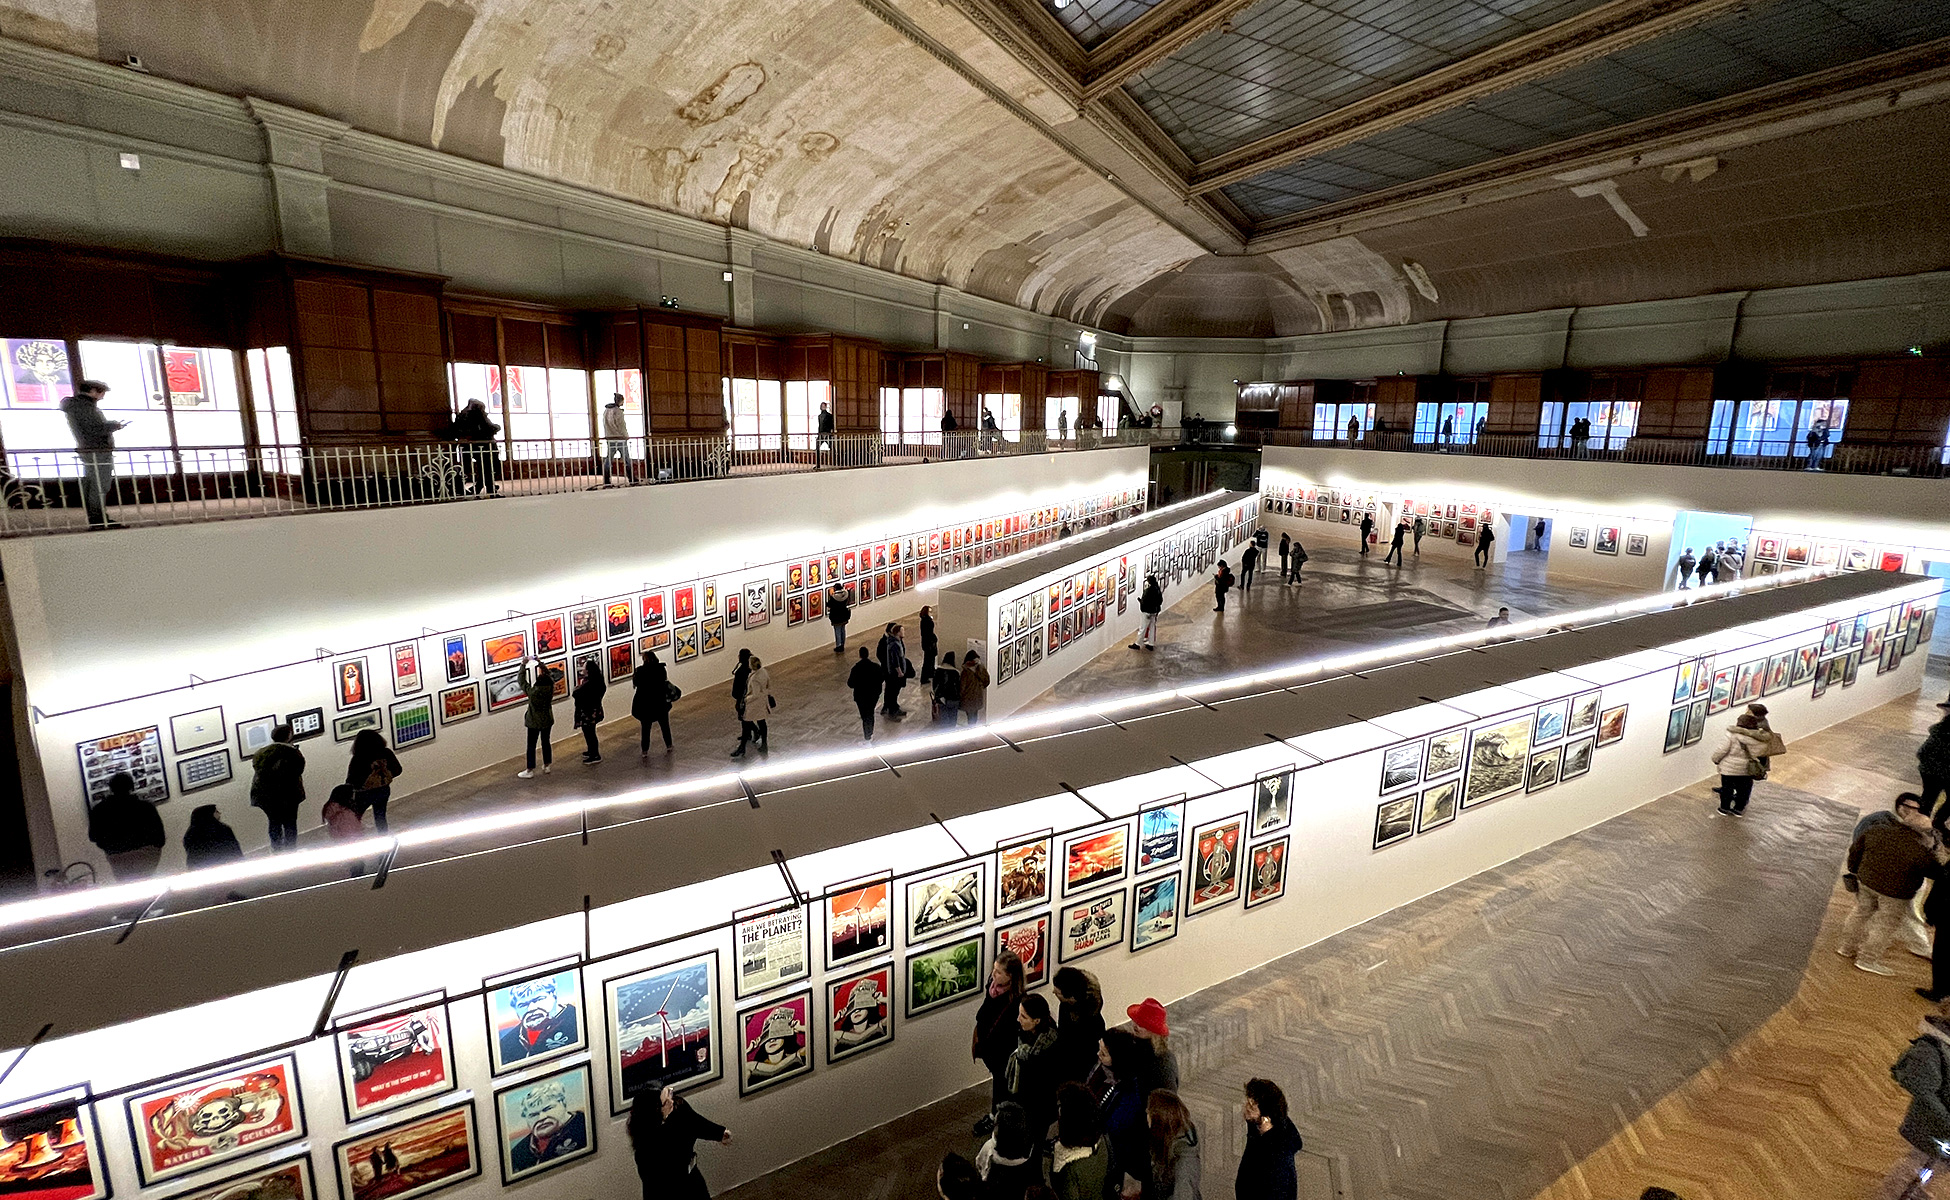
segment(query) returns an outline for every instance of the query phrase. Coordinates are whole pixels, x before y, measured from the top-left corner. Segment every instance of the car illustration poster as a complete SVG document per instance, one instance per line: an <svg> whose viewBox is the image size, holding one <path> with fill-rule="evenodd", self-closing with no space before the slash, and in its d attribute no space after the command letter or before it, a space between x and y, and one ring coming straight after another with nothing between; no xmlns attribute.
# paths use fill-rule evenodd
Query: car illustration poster
<svg viewBox="0 0 1950 1200"><path fill-rule="evenodd" d="M611 1112L618 1115L627 1110L634 1097L670 1086L680 1091L714 1080L723 1074L716 1029L716 951L711 951L604 982L604 990L610 1030Z"/></svg>
<svg viewBox="0 0 1950 1200"><path fill-rule="evenodd" d="M339 1179L341 1200L411 1200L471 1178L481 1173L474 1128L474 1103L470 1100L337 1143L333 1149L333 1163Z"/></svg>
<svg viewBox="0 0 1950 1200"><path fill-rule="evenodd" d="M145 1187L305 1136L305 1121L299 1097L295 1059L288 1054L130 1096L126 1102L139 1173Z"/></svg>
<svg viewBox="0 0 1950 1200"><path fill-rule="evenodd" d="M339 1023L336 1039L344 1101L348 1123L453 1089L456 1085L444 995L435 995L422 1002L409 1001L380 1010L370 1018L357 1014Z"/></svg>
<svg viewBox="0 0 1950 1200"><path fill-rule="evenodd" d="M1124 889L1120 888L1066 905L1061 911L1061 939L1059 951L1059 961L1068 962L1122 943L1125 937L1125 920L1128 895Z"/></svg>

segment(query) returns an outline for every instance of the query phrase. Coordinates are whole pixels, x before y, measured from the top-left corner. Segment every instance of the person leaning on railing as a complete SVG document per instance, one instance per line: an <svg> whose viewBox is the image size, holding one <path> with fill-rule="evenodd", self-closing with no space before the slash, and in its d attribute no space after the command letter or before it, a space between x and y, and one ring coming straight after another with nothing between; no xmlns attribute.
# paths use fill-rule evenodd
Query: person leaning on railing
<svg viewBox="0 0 1950 1200"><path fill-rule="evenodd" d="M502 427L490 420L484 402L471 398L452 422L450 434L455 441L461 443L469 477L474 484L476 495L499 495L500 457L494 442Z"/></svg>

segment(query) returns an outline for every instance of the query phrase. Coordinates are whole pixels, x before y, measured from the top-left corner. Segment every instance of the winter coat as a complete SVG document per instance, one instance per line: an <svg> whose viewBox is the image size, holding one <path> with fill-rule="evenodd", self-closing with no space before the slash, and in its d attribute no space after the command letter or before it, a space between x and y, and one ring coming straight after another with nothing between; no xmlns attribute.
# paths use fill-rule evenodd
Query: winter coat
<svg viewBox="0 0 1950 1200"><path fill-rule="evenodd" d="M963 665L960 675L960 702L962 711L968 713L979 713L985 706L986 689L990 682L989 672L979 661L971 660Z"/></svg>
<svg viewBox="0 0 1950 1200"><path fill-rule="evenodd" d="M89 840L108 855L147 847L162 848L166 841L164 826L154 805L133 796L111 795L92 807L89 813Z"/></svg>
<svg viewBox="0 0 1950 1200"><path fill-rule="evenodd" d="M554 723L553 707L555 682L558 677L555 668L545 667L537 675L532 674L527 666L521 668L520 682L528 700L523 722L527 729L550 730Z"/></svg>
<svg viewBox="0 0 1950 1200"><path fill-rule="evenodd" d="M1201 1181L1201 1165L1198 1134L1195 1125L1175 1139L1162 1157L1154 1155L1151 1164L1151 1180L1144 1190L1144 1200L1202 1200Z"/></svg>
<svg viewBox="0 0 1950 1200"><path fill-rule="evenodd" d="M770 690L770 677L768 669L761 667L751 672L748 679L745 698L746 708L746 719L754 721L767 720L776 709L775 699Z"/></svg>
<svg viewBox="0 0 1950 1200"><path fill-rule="evenodd" d="M961 677L958 671L940 667L933 673L933 697L936 703L946 705L959 705L961 698Z"/></svg>
<svg viewBox="0 0 1950 1200"><path fill-rule="evenodd" d="M653 1132L644 1135L633 1143L632 1151L642 1188L643 1200L707 1200L709 1191L695 1164L695 1143L700 1140L719 1142L726 1132L723 1127L699 1115L687 1102L679 1098L671 1115L663 1120ZM659 1098L654 1090L640 1093L640 1102L657 1103Z"/></svg>
<svg viewBox="0 0 1950 1200"><path fill-rule="evenodd" d="M878 648L878 658L885 672L885 677L890 680L903 681L910 676L911 672L903 642L889 634L881 639Z"/></svg>
<svg viewBox="0 0 1950 1200"><path fill-rule="evenodd" d="M1946 1028L1943 1017L1925 1018L1921 1032L1891 1069L1893 1079L1913 1097L1898 1132L1921 1152L1933 1155L1939 1152L1938 1142L1950 1139L1950 1028Z"/></svg>
<svg viewBox="0 0 1950 1200"><path fill-rule="evenodd" d="M1086 1152L1057 1142L1052 1147L1049 1172L1050 1184L1060 1200L1105 1200L1110 1179L1111 1151L1108 1140L1102 1137Z"/></svg>
<svg viewBox="0 0 1950 1200"><path fill-rule="evenodd" d="M623 441L628 439L627 419L623 407L619 406L605 406L602 413L604 436L612 441Z"/></svg>
<svg viewBox="0 0 1950 1200"><path fill-rule="evenodd" d="M1374 522L1370 516L1364 516L1361 521L1359 527L1359 531L1361 536L1364 541L1372 534L1374 527Z"/></svg>
<svg viewBox="0 0 1950 1200"><path fill-rule="evenodd" d="M825 603L826 617L835 626L844 626L849 622L852 606L841 591L836 589L828 592Z"/></svg>
<svg viewBox="0 0 1950 1200"><path fill-rule="evenodd" d="M1881 895L1901 900L1911 900L1927 880L1938 878L1943 874L1941 865L1933 850L1933 840L1898 822L1872 826L1853 841L1847 857L1848 871L1857 876L1861 885Z"/></svg>
<svg viewBox="0 0 1950 1200"><path fill-rule="evenodd" d="M985 1182L979 1194L982 1200L1021 1200L1028 1186L1041 1183L1041 1161L1034 1144L1020 1151L1021 1157L1004 1156L997 1148L992 1138L977 1153L976 1165Z"/></svg>
<svg viewBox="0 0 1950 1200"><path fill-rule="evenodd" d="M1283 533L1279 545L1278 552L1283 563L1287 561L1290 555L1291 545L1291 540L1288 534Z"/></svg>
<svg viewBox="0 0 1950 1200"><path fill-rule="evenodd" d="M577 685L572 693L574 726L598 725L604 718L602 703L607 686L601 676L587 676Z"/></svg>
<svg viewBox="0 0 1950 1200"><path fill-rule="evenodd" d="M253 777L250 790L250 801L253 806L269 811L297 807L306 797L303 779L306 759L298 748L287 743L274 742L257 751L252 757Z"/></svg>
<svg viewBox="0 0 1950 1200"><path fill-rule="evenodd" d="M985 1063L993 1076L1002 1076L1017 1044L1018 1018L1021 996L1009 993L997 998L984 988L982 1003L977 1013L971 1043L972 1058Z"/></svg>
<svg viewBox="0 0 1950 1200"><path fill-rule="evenodd" d="M377 754L353 755L348 764L346 784L357 791L366 791L368 782L372 775L375 764L383 763L390 776L395 779L404 771L392 750L382 745ZM390 781L380 786L390 788Z"/></svg>
<svg viewBox="0 0 1950 1200"><path fill-rule="evenodd" d="M1717 764L1723 776L1755 775L1759 759L1765 755L1771 739L1767 733L1758 729L1748 729L1735 725L1729 729L1727 743L1712 756L1712 761Z"/></svg>
<svg viewBox="0 0 1950 1200"><path fill-rule="evenodd" d="M936 631L936 622L931 614L922 614L919 623L921 644L925 661L931 663L938 661L938 643Z"/></svg>
<svg viewBox="0 0 1950 1200"><path fill-rule="evenodd" d="M816 431L821 434L832 434L835 429L835 417L828 409L818 413Z"/></svg>
<svg viewBox="0 0 1950 1200"><path fill-rule="evenodd" d="M858 703L870 702L880 695L885 678L885 672L879 665L869 660L857 660L847 677L847 684Z"/></svg>
<svg viewBox="0 0 1950 1200"><path fill-rule="evenodd" d="M1231 589L1234 583L1234 576L1229 568L1221 567L1214 577L1214 585L1216 594L1222 597L1225 593Z"/></svg>
<svg viewBox="0 0 1950 1200"><path fill-rule="evenodd" d="M1235 1200L1297 1200L1298 1188L1294 1157L1303 1147L1302 1138L1291 1120L1286 1119L1263 1134L1254 1126L1249 1126L1235 1182Z"/></svg>
<svg viewBox="0 0 1950 1200"><path fill-rule="evenodd" d="M1399 524L1395 528L1392 537L1392 546L1398 548L1402 546L1408 529L1407 525Z"/></svg>
<svg viewBox="0 0 1950 1200"><path fill-rule="evenodd" d="M1106 1027L1101 1011L1080 1007L1073 1009L1060 1003L1057 1021L1058 1029L1058 1082L1084 1082L1097 1066L1098 1046Z"/></svg>
<svg viewBox="0 0 1950 1200"><path fill-rule="evenodd" d="M1139 599L1140 612L1147 615L1155 615L1161 612L1163 603L1163 593L1161 585L1152 582L1144 588Z"/></svg>
<svg viewBox="0 0 1950 1200"><path fill-rule="evenodd" d="M751 669L748 665L742 663L734 669L730 684L731 696L734 702L734 709L741 720L756 720L757 716L751 711L749 700Z"/></svg>
<svg viewBox="0 0 1950 1200"><path fill-rule="evenodd" d="M214 804L196 808L183 838L187 867L192 870L244 860L244 854L233 830L222 821Z"/></svg>
<svg viewBox="0 0 1950 1200"><path fill-rule="evenodd" d="M633 694L631 712L638 720L654 720L668 714L670 707L668 695L668 671L662 661L639 665L632 674Z"/></svg>
<svg viewBox="0 0 1950 1200"><path fill-rule="evenodd" d="M1012 1098L1026 1110L1031 1130L1046 1130L1055 1116L1055 1091L1058 1084L1058 1036L1054 1021L1045 1021L1034 1034L1019 1030L1017 1046L1012 1052L1005 1068L1004 1081Z"/></svg>
<svg viewBox="0 0 1950 1200"><path fill-rule="evenodd" d="M1256 547L1249 545L1242 554L1241 559L1242 570L1255 570L1258 563L1259 553Z"/></svg>
<svg viewBox="0 0 1950 1200"><path fill-rule="evenodd" d="M1950 775L1950 716L1932 726L1926 738L1917 751L1917 759L1921 775L1926 777L1943 778Z"/></svg>
<svg viewBox="0 0 1950 1200"><path fill-rule="evenodd" d="M1113 1084L1099 1101L1099 1112L1111 1150L1110 1176L1114 1189L1126 1174L1143 1182L1150 1174L1149 1151L1149 1135L1145 1110L1148 1097L1140 1086Z"/></svg>

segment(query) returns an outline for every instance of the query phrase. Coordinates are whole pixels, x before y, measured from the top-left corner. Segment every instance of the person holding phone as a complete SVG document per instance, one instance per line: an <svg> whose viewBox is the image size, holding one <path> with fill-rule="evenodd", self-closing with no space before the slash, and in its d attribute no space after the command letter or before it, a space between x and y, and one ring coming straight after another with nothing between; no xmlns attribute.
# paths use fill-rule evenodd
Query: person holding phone
<svg viewBox="0 0 1950 1200"><path fill-rule="evenodd" d="M75 393L61 402L82 465L81 490L89 526L96 529L119 528L118 524L108 520L105 514L106 497L113 491L115 432L128 427L128 422L108 420L98 406L110 389L107 384L94 380L83 380Z"/></svg>
<svg viewBox="0 0 1950 1200"><path fill-rule="evenodd" d="M552 771L552 753L551 736L554 719L553 708L555 685L560 677L554 668L546 667L540 659L532 656L523 660L520 682L527 699L524 721L526 732L526 768L517 774L517 778L525 779L534 778L536 767L536 750L539 742L541 752L541 772L546 775Z"/></svg>

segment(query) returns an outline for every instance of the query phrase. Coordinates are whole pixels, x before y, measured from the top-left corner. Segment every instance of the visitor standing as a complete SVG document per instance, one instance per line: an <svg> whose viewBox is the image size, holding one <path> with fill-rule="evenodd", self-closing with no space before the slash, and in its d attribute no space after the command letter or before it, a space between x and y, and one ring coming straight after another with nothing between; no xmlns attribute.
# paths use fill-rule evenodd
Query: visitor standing
<svg viewBox="0 0 1950 1200"><path fill-rule="evenodd" d="M881 713L893 719L903 719L907 714L899 703L899 694L906 681L914 676L915 672L907 656L902 628L898 623L889 623L885 628L877 648L877 657L884 672L885 689Z"/></svg>
<svg viewBox="0 0 1950 1200"><path fill-rule="evenodd" d="M1067 441L1069 433L1067 411L1059 408L1058 417L1058 444Z"/></svg>
<svg viewBox="0 0 1950 1200"><path fill-rule="evenodd" d="M826 615L834 630L834 653L841 654L845 651L846 631L852 609L852 605L846 589L836 580L830 587L825 599Z"/></svg>
<svg viewBox="0 0 1950 1200"><path fill-rule="evenodd" d="M1138 602L1141 615L1140 641L1130 644L1129 648L1138 649L1141 643L1144 649L1154 651L1163 600L1162 587L1154 574L1147 574Z"/></svg>
<svg viewBox="0 0 1950 1200"><path fill-rule="evenodd" d="M1586 458L1588 451L1588 443L1590 435L1590 422L1586 419L1580 418L1572 424L1571 439L1575 458Z"/></svg>
<svg viewBox="0 0 1950 1200"><path fill-rule="evenodd" d="M574 725L582 732L586 748L581 760L584 764L593 765L602 761L597 735L597 727L604 718L602 703L607 686L595 655L584 660L581 676L577 681L572 692Z"/></svg>
<svg viewBox="0 0 1950 1200"><path fill-rule="evenodd" d="M1916 754L1921 782L1921 803L1924 811L1934 813L1935 827L1942 831L1950 820L1950 715L1946 715L1932 725ZM1939 710L1950 714L1950 702L1937 704Z"/></svg>
<svg viewBox="0 0 1950 1200"><path fill-rule="evenodd" d="M1453 415L1444 416L1440 429L1440 440L1443 447L1449 445L1453 436Z"/></svg>
<svg viewBox="0 0 1950 1200"><path fill-rule="evenodd" d="M1420 544L1427 532L1427 520L1419 514L1415 517L1412 528L1413 540L1413 555L1419 557L1420 549Z"/></svg>
<svg viewBox="0 0 1950 1200"><path fill-rule="evenodd" d="M635 1164L642 1188L642 1200L708 1200L709 1190L697 1164L696 1142L707 1141L728 1145L733 1141L730 1131L698 1114L686 1101L676 1096L673 1088L666 1086L656 1096L641 1092L632 1104L627 1125Z"/></svg>
<svg viewBox="0 0 1950 1200"><path fill-rule="evenodd" d="M108 384L93 380L83 380L75 393L61 401L61 407L76 446L81 465L80 487L89 527L100 529L120 527L105 516L105 504L113 491L115 432L127 427L127 422L111 421L101 412L100 403L110 389Z"/></svg>
<svg viewBox="0 0 1950 1200"><path fill-rule="evenodd" d="M1363 513L1358 529L1359 539L1359 556L1367 556L1370 552L1370 542L1375 525L1372 514Z"/></svg>
<svg viewBox="0 0 1950 1200"><path fill-rule="evenodd" d="M990 683L990 675L976 651L970 650L964 656L960 676L960 711L967 724L971 726L983 723L986 704L986 690Z"/></svg>
<svg viewBox="0 0 1950 1200"><path fill-rule="evenodd" d="M252 757L253 776L250 791L250 804L263 812L267 821L269 842L274 853L297 849L297 813L305 797L303 775L305 768L304 754L294 745L294 731L288 723L276 725L272 731L270 744L259 749Z"/></svg>
<svg viewBox="0 0 1950 1200"><path fill-rule="evenodd" d="M978 1152L974 1161L976 1169L983 1181L981 1200L1022 1200L1028 1187L1041 1184L1041 1164L1039 1153L1041 1133L1032 1134L1029 1115L1020 1104L1006 1100L997 1106L993 1134Z"/></svg>
<svg viewBox="0 0 1950 1200"><path fill-rule="evenodd" d="M1176 1059L1169 1042L1169 1029L1166 1009L1158 1000L1148 997L1139 1003L1127 1006L1127 1015L1137 1033L1147 1044L1151 1053L1152 1073L1149 1085L1154 1088L1176 1089L1181 1081Z"/></svg>
<svg viewBox="0 0 1950 1200"><path fill-rule="evenodd" d="M995 955L981 1005L976 1014L971 1043L971 1057L986 1066L992 1075L991 1110L975 1126L976 1137L986 1136L995 1126L993 1108L1007 1099L1006 1067L1018 1041L1018 1018L1021 1001L1026 993L1024 969L1021 959L1012 951L1005 949Z"/></svg>
<svg viewBox="0 0 1950 1200"><path fill-rule="evenodd" d="M1532 529L1532 551L1541 551L1545 550L1546 521L1540 517L1534 521Z"/></svg>
<svg viewBox="0 0 1950 1200"><path fill-rule="evenodd" d="M1060 1084L1055 1095L1055 1134L1050 1153L1049 1175L1051 1186L1059 1200L1106 1200L1111 1170L1111 1149L1102 1131L1095 1102L1082 1083L1071 1081Z"/></svg>
<svg viewBox="0 0 1950 1200"><path fill-rule="evenodd" d="M1159 1089L1151 1092L1145 1105L1150 1145L1150 1181L1143 1194L1148 1200L1201 1200L1201 1163L1198 1132L1187 1109L1175 1090Z"/></svg>
<svg viewBox="0 0 1950 1200"><path fill-rule="evenodd" d="M1928 1014L1920 1021L1919 1035L1890 1070L1895 1082L1912 1096L1898 1132L1913 1148L1894 1164L1876 1192L1877 1200L1905 1200L1930 1194L1918 1181L1945 1168L1945 1146L1950 1143L1950 1019L1939 1013Z"/></svg>
<svg viewBox="0 0 1950 1200"><path fill-rule="evenodd" d="M1250 589L1254 573L1259 561L1260 551L1256 545L1249 543L1241 553L1241 567L1239 587L1242 592Z"/></svg>
<svg viewBox="0 0 1950 1200"><path fill-rule="evenodd" d="M953 652L942 654L939 666L933 673L932 697L934 722L952 727L956 725L960 706L961 686L961 676Z"/></svg>
<svg viewBox="0 0 1950 1200"><path fill-rule="evenodd" d="M985 406L982 411L981 424L981 434L984 451L993 452L997 447L1000 431L993 413Z"/></svg>
<svg viewBox="0 0 1950 1200"><path fill-rule="evenodd" d="M403 771L398 759L377 730L368 729L360 732L353 741L345 783L354 790L353 811L362 818L368 811L372 812L376 831L383 835L389 831L387 812L392 783Z"/></svg>
<svg viewBox="0 0 1950 1200"><path fill-rule="evenodd" d="M1294 584L1301 584L1301 569L1309 557L1302 544L1295 538L1292 545L1291 572L1289 583Z"/></svg>
<svg viewBox="0 0 1950 1200"><path fill-rule="evenodd" d="M203 804L192 810L189 825L182 840L187 870L196 870L244 860L244 853L233 830L222 820L217 804Z"/></svg>
<svg viewBox="0 0 1950 1200"><path fill-rule="evenodd" d="M1837 953L1854 959L1858 969L1884 977L1895 972L1881 961L1883 953L1898 932L1911 901L1926 881L1942 879L1944 862L1950 861L1950 853L1915 800L1899 798L1896 810L1897 824L1882 823L1870 826L1851 845L1847 861L1849 873L1856 877L1855 906L1844 924Z"/></svg>
<svg viewBox="0 0 1950 1200"><path fill-rule="evenodd" d="M1280 563L1279 578L1283 585L1287 580L1289 575L1292 542L1289 533L1283 532L1281 536L1278 548Z"/></svg>
<svg viewBox="0 0 1950 1200"><path fill-rule="evenodd" d="M1939 1003L1950 997L1950 883L1941 876L1930 888L1922 903L1922 922L1936 932L1934 938L1915 938L1911 928L1910 913L1905 912L1904 935L1913 954L1921 944L1929 946L1932 966L1931 985L1915 989L1918 994L1934 1003Z"/></svg>
<svg viewBox="0 0 1950 1200"><path fill-rule="evenodd" d="M495 441L502 427L490 420L484 402L471 398L454 419L450 428L450 434L460 446L466 465L466 472L475 489L475 496L499 495L499 452Z"/></svg>
<svg viewBox="0 0 1950 1200"><path fill-rule="evenodd" d="M851 669L846 681L859 713L865 738L872 739L875 722L875 710L883 689L885 678L884 669L870 659L868 649L862 645L858 650L858 660Z"/></svg>
<svg viewBox="0 0 1950 1200"><path fill-rule="evenodd" d="M1492 559L1492 550L1495 539L1491 521L1486 519L1480 524L1474 556L1476 569L1486 569Z"/></svg>
<svg viewBox="0 0 1950 1200"><path fill-rule="evenodd" d="M117 771L108 780L109 795L93 805L89 812L89 838L107 857L114 879L123 882L147 878L155 873L166 838L162 821L153 804L137 797L134 777L126 771Z"/></svg>
<svg viewBox="0 0 1950 1200"><path fill-rule="evenodd" d="M1712 761L1719 767L1721 787L1714 789L1720 796L1718 814L1743 815L1751 794L1754 781L1766 770L1761 761L1768 751L1771 739L1768 733L1759 729L1759 718L1749 712L1743 712L1728 732L1727 741L1712 755Z"/></svg>
<svg viewBox="0 0 1950 1200"><path fill-rule="evenodd" d="M1005 1070L1009 1096L1028 1115L1030 1128L1045 1132L1055 1117L1055 1090L1058 1085L1058 1031L1047 999L1038 993L1023 996L1018 1012L1017 1042Z"/></svg>
<svg viewBox="0 0 1950 1200"><path fill-rule="evenodd" d="M1089 1078L1097 1064L1099 1042L1106 1028L1102 1015L1103 999L1099 981L1089 972L1073 966L1058 968L1052 979L1052 991L1057 996L1058 1076L1062 1080L1080 1083Z"/></svg>
<svg viewBox="0 0 1950 1200"><path fill-rule="evenodd" d="M644 649L641 662L632 675L632 716L640 723L640 759L647 759L650 746L651 729L653 725L659 727L667 753L673 749L669 717L673 700L667 669L653 649Z"/></svg>
<svg viewBox="0 0 1950 1200"><path fill-rule="evenodd" d="M751 671L746 688L746 714L751 723L760 754L769 754L769 718L777 709L776 695L771 691L769 671L757 654L750 658Z"/></svg>
<svg viewBox="0 0 1950 1200"><path fill-rule="evenodd" d="M735 713L740 725L740 739L729 757L740 758L745 756L749 743L753 740L756 733L748 700L752 668L752 655L749 648L740 648L738 655L738 664L734 669L730 683L730 691Z"/></svg>
<svg viewBox="0 0 1950 1200"><path fill-rule="evenodd" d="M1830 436L1829 422L1825 419L1818 419L1813 422L1806 438L1808 449L1807 470L1819 470Z"/></svg>
<svg viewBox="0 0 1950 1200"><path fill-rule="evenodd" d="M1925 920L1913 905L1904 907L1897 937L1913 955L1935 959L1931 936ZM1876 825L1902 826L1900 814L1905 805L1920 807L1920 798L1915 793L1905 792L1896 796L1890 808L1867 813L1856 822L1850 837L1850 846ZM1858 877L1847 871L1844 863L1843 887L1853 895L1859 886ZM1945 900L1950 900L1950 888L1940 889L1933 887L1930 892L1933 898L1941 891ZM1950 961L1950 939L1945 944L1946 959ZM1934 924L1936 919L1931 916L1929 923ZM1945 978L1950 978L1950 971L1946 971Z"/></svg>
<svg viewBox="0 0 1950 1200"><path fill-rule="evenodd" d="M935 621L929 605L923 605L920 611L919 622L922 659L920 681L923 686L931 685L935 672L935 666L940 653Z"/></svg>
<svg viewBox="0 0 1950 1200"><path fill-rule="evenodd" d="M1350 415L1346 426L1347 434L1347 440L1351 443L1359 441L1361 428L1360 422L1357 416Z"/></svg>
<svg viewBox="0 0 1950 1200"><path fill-rule="evenodd" d="M1245 1082L1242 1114L1246 1123L1246 1141L1235 1179L1235 1200L1297 1200L1298 1187L1294 1157L1303 1147L1302 1139L1290 1117L1287 1100L1277 1083L1261 1078L1252 1078Z"/></svg>
<svg viewBox="0 0 1950 1200"><path fill-rule="evenodd" d="M538 742L541 750L541 774L552 772L552 746L553 706L556 683L559 677L556 669L543 664L539 658L524 659L519 681L527 700L524 718L526 737L526 766L516 777L523 779L533 778L536 772L536 753Z"/></svg>
<svg viewBox="0 0 1950 1200"><path fill-rule="evenodd" d="M1390 549L1384 557L1384 565L1391 560L1399 567L1403 563L1404 544L1409 527L1406 520L1399 520L1393 531Z"/></svg>
<svg viewBox="0 0 1950 1200"><path fill-rule="evenodd" d="M603 409L603 431L605 443L603 474L605 484L612 482L612 467L619 469L625 484L633 483L633 472L629 452L629 436L624 408L625 398L621 393L614 393L611 400Z"/></svg>
<svg viewBox="0 0 1950 1200"><path fill-rule="evenodd" d="M1685 548L1677 561L1678 576L1677 589L1682 590L1688 589L1691 585L1693 571L1698 560L1690 546Z"/></svg>
<svg viewBox="0 0 1950 1200"><path fill-rule="evenodd" d="M1150 1142L1146 1116L1149 1074L1148 1053L1141 1039L1126 1030L1107 1029L1099 1040L1097 1064L1087 1085L1098 1097L1098 1112L1111 1148L1113 1193L1129 1197L1138 1195L1150 1174Z"/></svg>
<svg viewBox="0 0 1950 1200"><path fill-rule="evenodd" d="M1717 556L1713 548L1709 546L1702 553L1697 563L1696 574L1699 586L1703 587L1717 580Z"/></svg>
<svg viewBox="0 0 1950 1200"><path fill-rule="evenodd" d="M1225 560L1219 560L1213 583L1216 601L1215 612L1221 613L1225 611L1226 595L1233 586L1234 576Z"/></svg>
<svg viewBox="0 0 1950 1200"><path fill-rule="evenodd" d="M821 466L833 449L835 422L828 403L822 402L816 421L815 467Z"/></svg>

